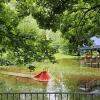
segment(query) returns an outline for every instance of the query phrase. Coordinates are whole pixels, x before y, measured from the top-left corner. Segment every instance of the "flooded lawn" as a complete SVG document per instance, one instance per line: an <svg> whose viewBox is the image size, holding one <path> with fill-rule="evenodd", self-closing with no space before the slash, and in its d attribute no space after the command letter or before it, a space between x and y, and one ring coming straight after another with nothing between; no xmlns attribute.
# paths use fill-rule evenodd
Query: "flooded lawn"
<svg viewBox="0 0 100 100"><path fill-rule="evenodd" d="M80 67L80 63L79 60L69 59L60 59L57 64L47 64L48 66L48 70L52 77L52 79L48 82L41 82L31 79L27 78L23 78L15 76L3 75L0 74L0 92L81 92L79 91L86 92L99 92L100 94L100 70L95 68L88 68ZM91 89L89 82L91 82L93 79L93 83L95 82L97 86L95 87L93 84L93 89ZM52 95L52 99L49 100L55 100L54 97L54 95ZM89 100L85 98L81 100ZM100 98L98 99L94 99L96 100L100 100ZM85 87L87 90L84 90ZM48 98L48 95L45 97ZM41 66L43 66L42 63ZM59 100L61 99L56 99ZM89 89L87 89L88 87ZM47 98L46 100L48 100ZM66 100L65 98L64 100ZM70 98L69 100L71 100ZM75 100L77 100L76 98Z"/></svg>

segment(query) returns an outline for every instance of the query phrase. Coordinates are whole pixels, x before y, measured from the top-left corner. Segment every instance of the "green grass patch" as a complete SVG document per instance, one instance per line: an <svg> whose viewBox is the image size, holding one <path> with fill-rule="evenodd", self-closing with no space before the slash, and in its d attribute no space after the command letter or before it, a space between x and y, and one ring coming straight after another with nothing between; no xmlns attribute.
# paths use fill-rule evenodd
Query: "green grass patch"
<svg viewBox="0 0 100 100"><path fill-rule="evenodd" d="M70 59L74 59L79 57L77 56L67 55L59 53L57 53L54 55L56 59L65 59L63 58Z"/></svg>

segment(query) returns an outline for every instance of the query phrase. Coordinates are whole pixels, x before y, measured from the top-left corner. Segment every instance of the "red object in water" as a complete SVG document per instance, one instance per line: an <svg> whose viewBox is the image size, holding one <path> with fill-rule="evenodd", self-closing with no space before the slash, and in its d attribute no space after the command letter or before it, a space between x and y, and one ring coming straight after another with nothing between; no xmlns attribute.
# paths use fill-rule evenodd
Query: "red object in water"
<svg viewBox="0 0 100 100"><path fill-rule="evenodd" d="M36 80L43 81L49 81L50 80L50 76L47 71L43 71L34 77Z"/></svg>

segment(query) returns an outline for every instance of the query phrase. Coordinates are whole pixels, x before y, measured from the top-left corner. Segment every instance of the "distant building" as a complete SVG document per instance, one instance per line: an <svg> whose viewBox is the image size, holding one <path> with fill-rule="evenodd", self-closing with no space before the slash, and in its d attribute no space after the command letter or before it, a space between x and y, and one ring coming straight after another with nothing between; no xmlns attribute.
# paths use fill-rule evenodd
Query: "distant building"
<svg viewBox="0 0 100 100"><path fill-rule="evenodd" d="M90 39L93 40L93 45L89 47L90 46L85 46L81 48L80 49L80 56L82 53L83 55L85 50L85 54L83 61L82 62L82 64L86 66L93 67L100 68L100 38L99 38L95 36ZM94 56L94 51L97 51L95 55Z"/></svg>

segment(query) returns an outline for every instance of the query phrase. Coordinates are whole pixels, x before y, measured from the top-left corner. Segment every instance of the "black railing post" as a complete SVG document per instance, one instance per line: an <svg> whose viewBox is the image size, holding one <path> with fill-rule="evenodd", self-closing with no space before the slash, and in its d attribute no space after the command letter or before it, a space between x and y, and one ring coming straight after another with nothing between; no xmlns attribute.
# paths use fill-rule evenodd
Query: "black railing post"
<svg viewBox="0 0 100 100"><path fill-rule="evenodd" d="M29 100L32 100L32 95L31 93L30 96L31 99Z"/></svg>
<svg viewBox="0 0 100 100"><path fill-rule="evenodd" d="M14 100L14 93L11 95L13 96L13 100Z"/></svg>
<svg viewBox="0 0 100 100"><path fill-rule="evenodd" d="M72 94L72 100L74 100L75 96L74 98L74 94Z"/></svg>
<svg viewBox="0 0 100 100"><path fill-rule="evenodd" d="M44 100L44 94L42 94L42 96L43 100Z"/></svg>
<svg viewBox="0 0 100 100"><path fill-rule="evenodd" d="M7 100L8 100L8 96L9 94L7 92L6 96L7 94Z"/></svg>
<svg viewBox="0 0 100 100"><path fill-rule="evenodd" d="M26 93L23 95L25 96L25 100L26 100Z"/></svg>
<svg viewBox="0 0 100 100"><path fill-rule="evenodd" d="M56 93L54 94L55 96L55 100L56 100Z"/></svg>
<svg viewBox="0 0 100 100"><path fill-rule="evenodd" d="M50 92L49 94L49 100L50 100Z"/></svg>
<svg viewBox="0 0 100 100"><path fill-rule="evenodd" d="M78 100L82 100L80 98L80 93L78 96Z"/></svg>
<svg viewBox="0 0 100 100"><path fill-rule="evenodd" d="M68 93L65 95L67 96L67 100L68 100Z"/></svg>
<svg viewBox="0 0 100 100"><path fill-rule="evenodd" d="M37 100L38 100L38 92L37 94Z"/></svg>
<svg viewBox="0 0 100 100"><path fill-rule="evenodd" d="M91 96L91 100L93 100L93 93Z"/></svg>
<svg viewBox="0 0 100 100"><path fill-rule="evenodd" d="M1 96L0 100L2 100L2 92L0 95L0 98Z"/></svg>
<svg viewBox="0 0 100 100"><path fill-rule="evenodd" d="M18 99L20 100L20 92L18 95Z"/></svg>
<svg viewBox="0 0 100 100"><path fill-rule="evenodd" d="M60 94L61 96L61 100L63 100L62 97L62 93Z"/></svg>

